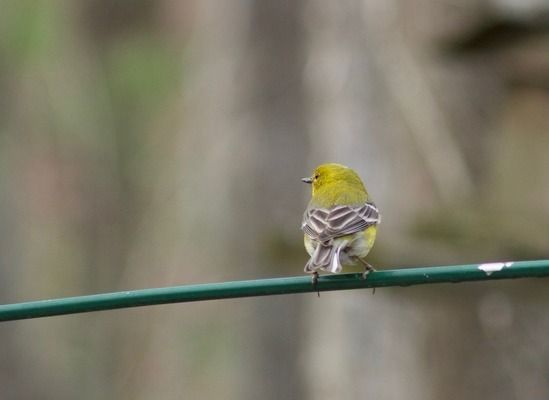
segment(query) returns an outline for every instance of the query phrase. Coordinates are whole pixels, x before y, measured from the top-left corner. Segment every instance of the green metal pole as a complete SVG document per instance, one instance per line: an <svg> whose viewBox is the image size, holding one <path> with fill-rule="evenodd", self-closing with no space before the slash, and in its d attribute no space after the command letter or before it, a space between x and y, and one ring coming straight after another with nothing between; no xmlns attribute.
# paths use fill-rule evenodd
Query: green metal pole
<svg viewBox="0 0 549 400"><path fill-rule="evenodd" d="M415 268L386 270L371 272L364 281L361 274L345 274L321 276L318 281L317 289L313 288L310 276L304 276L216 283L147 289L73 297L0 305L0 321L6 321L114 309L172 303L271 295L324 291L397 286L406 286L433 283L452 283L501 279L544 277L549 276L549 260L540 260L536 261L526 261Z"/></svg>

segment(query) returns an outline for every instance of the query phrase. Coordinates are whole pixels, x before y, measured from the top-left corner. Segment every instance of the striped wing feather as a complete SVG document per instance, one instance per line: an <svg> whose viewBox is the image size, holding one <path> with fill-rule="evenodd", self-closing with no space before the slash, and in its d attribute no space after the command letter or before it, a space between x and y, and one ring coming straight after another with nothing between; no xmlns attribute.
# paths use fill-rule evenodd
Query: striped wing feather
<svg viewBox="0 0 549 400"><path fill-rule="evenodd" d="M329 209L317 208L312 208L306 211L303 218L302 228L305 233L314 240L321 242L327 242L334 238L356 233L364 230L368 227L380 223L380 216L377 207L372 203L366 203L361 206L347 206L345 205L335 206Z"/></svg>

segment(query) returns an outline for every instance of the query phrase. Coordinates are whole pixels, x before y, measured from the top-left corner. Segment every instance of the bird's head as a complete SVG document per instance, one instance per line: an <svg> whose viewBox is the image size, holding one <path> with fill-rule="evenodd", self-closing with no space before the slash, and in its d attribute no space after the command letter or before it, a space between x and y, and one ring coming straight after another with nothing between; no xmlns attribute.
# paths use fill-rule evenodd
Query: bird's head
<svg viewBox="0 0 549 400"><path fill-rule="evenodd" d="M319 194L326 194L330 193L337 194L337 192L345 190L355 190L365 192L364 186L360 178L356 172L350 168L340 164L332 163L322 164L315 169L312 176L306 178L302 178L303 182L308 183L312 185L312 194L313 198Z"/></svg>

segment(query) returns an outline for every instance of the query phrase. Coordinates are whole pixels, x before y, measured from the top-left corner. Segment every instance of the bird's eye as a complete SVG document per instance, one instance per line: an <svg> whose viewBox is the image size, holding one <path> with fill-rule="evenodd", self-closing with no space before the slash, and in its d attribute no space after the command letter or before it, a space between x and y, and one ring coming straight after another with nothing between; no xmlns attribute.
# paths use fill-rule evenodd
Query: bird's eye
<svg viewBox="0 0 549 400"><path fill-rule="evenodd" d="M314 177L315 180L319 178L319 174L316 174Z"/></svg>

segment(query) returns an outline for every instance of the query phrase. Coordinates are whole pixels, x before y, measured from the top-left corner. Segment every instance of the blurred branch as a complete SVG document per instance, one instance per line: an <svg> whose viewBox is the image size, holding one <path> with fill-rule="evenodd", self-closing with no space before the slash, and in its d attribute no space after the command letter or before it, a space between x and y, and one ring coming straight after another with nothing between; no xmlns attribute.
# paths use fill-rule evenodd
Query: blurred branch
<svg viewBox="0 0 549 400"><path fill-rule="evenodd" d="M507 48L521 44L527 43L534 38L546 36L549 32L549 12L539 12L529 18L503 18L496 16L485 20L473 29L443 44L442 49L444 53L457 56L461 56L474 53L491 52Z"/></svg>
<svg viewBox="0 0 549 400"><path fill-rule="evenodd" d="M436 97L426 69L427 64L422 60L422 51L409 40L399 26L395 25L399 8L396 4L392 7L383 2L364 13L368 29L367 34L375 47L374 52L378 67L389 95L414 140L418 152L424 161L440 199L446 203L452 203L457 199L467 198L473 190L473 179L465 158L454 135L447 126L447 122L441 107Z"/></svg>
<svg viewBox="0 0 549 400"><path fill-rule="evenodd" d="M324 291L397 286L406 286L433 283L455 283L469 281L539 277L549 277L549 260L540 260L536 261L502 262L495 263L399 269L371 272L366 279L362 279L362 274L345 274L321 276L318 281L317 287L313 287L310 276L305 276L228 282L147 289L65 298L10 304L0 306L0 321L4 321L97 311L151 305L221 299Z"/></svg>
<svg viewBox="0 0 549 400"><path fill-rule="evenodd" d="M390 67L385 69L386 81L389 91L409 129L410 133L417 144L417 149L424 160L440 196L445 202L450 203L456 199L466 197L472 190L472 178L465 159L453 135L446 126L446 121L428 82L421 64L415 55L402 42L395 40L394 48L384 50L388 53L392 53L391 58L398 61L393 63L387 62Z"/></svg>

